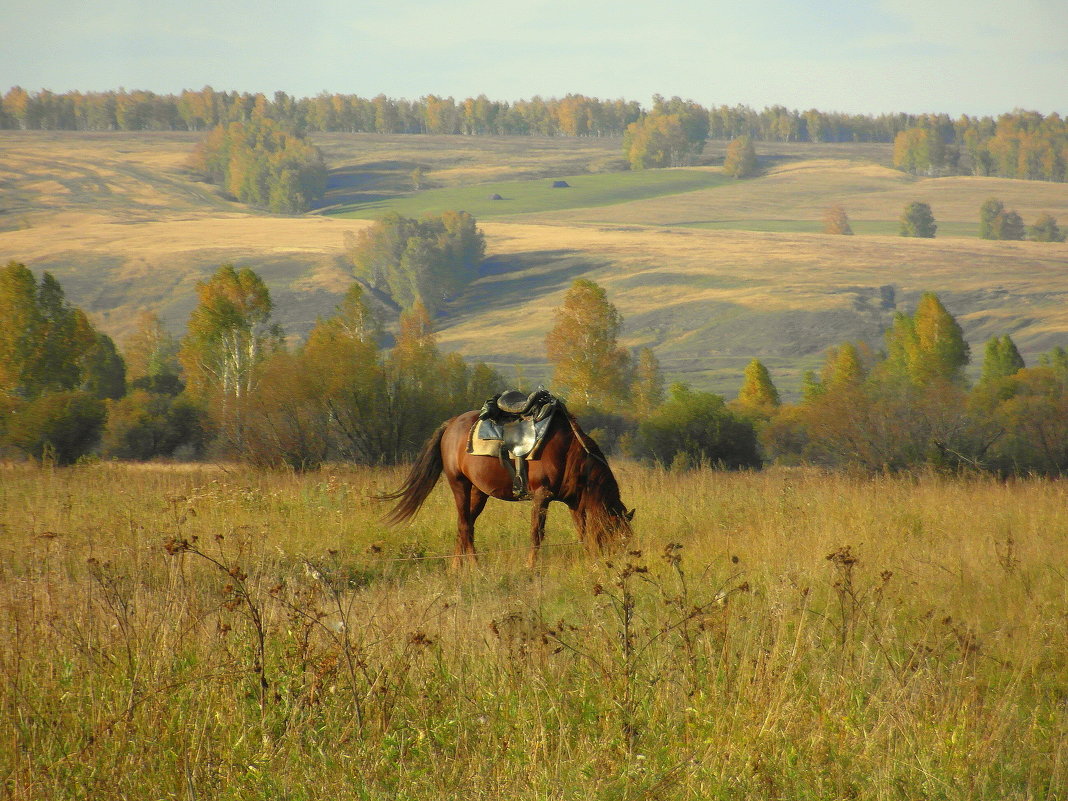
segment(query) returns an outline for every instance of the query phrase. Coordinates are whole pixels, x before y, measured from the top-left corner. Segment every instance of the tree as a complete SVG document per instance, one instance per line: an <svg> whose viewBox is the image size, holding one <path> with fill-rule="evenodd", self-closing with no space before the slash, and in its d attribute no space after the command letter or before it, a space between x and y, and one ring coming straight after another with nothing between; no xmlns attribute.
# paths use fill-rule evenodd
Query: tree
<svg viewBox="0 0 1068 801"><path fill-rule="evenodd" d="M1044 213L1034 224L1028 228L1028 238L1034 241L1049 242L1064 242L1066 238L1066 234L1059 227L1056 220L1049 213Z"/></svg>
<svg viewBox="0 0 1068 801"><path fill-rule="evenodd" d="M991 222L991 239L1019 241L1025 238L1026 230L1022 218L1015 210L1001 211Z"/></svg>
<svg viewBox="0 0 1068 801"><path fill-rule="evenodd" d="M32 272L21 263L11 261L0 274L0 318L4 321L0 328L0 390L22 397L28 397L36 393L39 373L37 350L44 323L36 301L37 285Z"/></svg>
<svg viewBox="0 0 1068 801"><path fill-rule="evenodd" d="M1047 367L1023 368L1006 380L992 416L1006 434L995 443L992 455L995 466L1006 472L1032 473L1037 472L1062 476L1068 469L1068 391L1053 368Z"/></svg>
<svg viewBox="0 0 1068 801"><path fill-rule="evenodd" d="M634 372L634 379L631 389L631 394L634 410L639 419L647 417L663 402L665 396L664 389L664 380L659 363L651 348L643 347L638 352L638 357Z"/></svg>
<svg viewBox="0 0 1068 801"><path fill-rule="evenodd" d="M79 371L82 378L80 388L100 399L117 399L126 394L126 367L123 359L111 338L100 332L92 331L93 344L83 355L79 363ZM87 319L84 324L88 325Z"/></svg>
<svg viewBox="0 0 1068 801"><path fill-rule="evenodd" d="M179 394L185 386L180 380L181 367L178 360L179 342L164 326L158 315L153 312L145 311L139 315L136 330L124 340L122 352L125 361L128 381L132 387L175 395Z"/></svg>
<svg viewBox="0 0 1068 801"><path fill-rule="evenodd" d="M372 226L347 240L347 248L357 276L373 288L386 293L402 308L411 308L418 300L433 315L447 298L478 277L478 270L485 253L485 238L472 215L462 211L447 211L438 216L429 216L419 220L404 217L394 212L386 214Z"/></svg>
<svg viewBox="0 0 1068 801"><path fill-rule="evenodd" d="M893 156L893 166L915 175L922 173L930 175L935 173L945 165L946 149L937 130L917 127L899 132L894 139Z"/></svg>
<svg viewBox="0 0 1068 801"><path fill-rule="evenodd" d="M1004 207L1001 201L995 198L990 198L982 204L980 211L980 237L984 239L998 239L995 229L995 222L999 216L1003 213Z"/></svg>
<svg viewBox="0 0 1068 801"><path fill-rule="evenodd" d="M104 377L91 371L117 368L113 344L97 333L83 312L67 302L59 282L46 271L38 283L26 265L12 261L0 273L0 370L0 390L24 399L34 398L45 392L71 390ZM112 380L107 391L122 393Z"/></svg>
<svg viewBox="0 0 1068 801"><path fill-rule="evenodd" d="M934 238L937 230L937 226L930 207L927 203L913 201L907 205L900 219L900 235L908 237Z"/></svg>
<svg viewBox="0 0 1068 801"><path fill-rule="evenodd" d="M628 127L624 137L624 154L632 169L643 169L682 166L691 148L681 120L678 115L649 115L633 123Z"/></svg>
<svg viewBox="0 0 1068 801"><path fill-rule="evenodd" d="M823 233L835 235L853 235L853 231L851 227L849 219L844 209L839 205L834 205L826 210L823 217Z"/></svg>
<svg viewBox="0 0 1068 801"><path fill-rule="evenodd" d="M770 416L780 405L780 396L772 381L767 369L758 359L753 359L746 367L744 373L744 380L737 401L738 407L745 411L758 416Z"/></svg>
<svg viewBox="0 0 1068 801"><path fill-rule="evenodd" d="M179 357L188 381L188 387L194 398L212 404L231 445L240 444L244 401L255 388L260 366L270 353L282 346L282 332L271 320L272 304L267 287L256 273L247 267L238 270L231 264L224 264L209 280L197 283L198 305L190 316L187 335L182 341Z"/></svg>
<svg viewBox="0 0 1068 801"><path fill-rule="evenodd" d="M202 453L209 437L210 428L204 408L187 398L135 388L123 398L108 404L107 422L102 441L102 450L105 457L143 461L158 457L173 457L179 448L184 448L191 456Z"/></svg>
<svg viewBox="0 0 1068 801"><path fill-rule="evenodd" d="M758 165L755 149L750 136L742 136L732 141L728 146L724 163L724 170L726 174L737 179L748 177L756 173Z"/></svg>
<svg viewBox="0 0 1068 801"><path fill-rule="evenodd" d="M553 327L546 337L547 356L553 367L553 384L568 395L573 402L586 407L596 406L609 410L618 409L626 403L630 362L627 352L617 344L622 324L622 318L615 306L608 301L605 289L586 279L576 279L565 295L563 305L555 311Z"/></svg>
<svg viewBox="0 0 1068 801"><path fill-rule="evenodd" d="M887 348L886 373L892 378L905 380L915 385L925 385L937 380L960 384L964 379L963 370L970 358L970 349L960 326L934 293L927 292L922 295L913 316L896 313L891 327L886 333Z"/></svg>
<svg viewBox="0 0 1068 801"><path fill-rule="evenodd" d="M984 356L981 372L980 383L992 383L1010 377L1026 366L1015 344L1008 334L1001 337L995 337L988 341L985 347Z"/></svg>

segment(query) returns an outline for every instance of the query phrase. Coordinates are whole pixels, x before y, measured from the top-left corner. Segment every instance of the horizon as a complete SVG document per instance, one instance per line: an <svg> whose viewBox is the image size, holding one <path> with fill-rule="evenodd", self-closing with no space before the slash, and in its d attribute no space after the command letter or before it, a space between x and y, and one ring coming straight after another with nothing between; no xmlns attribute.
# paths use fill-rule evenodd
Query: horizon
<svg viewBox="0 0 1068 801"><path fill-rule="evenodd" d="M725 1L669 0L655 10L594 0L536 0L522 4L485 0L462 0L458 3L366 1L357 12L337 0L328 0L313 7L283 0L265 7L243 0L220 6L200 0L141 8L132 0L104 0L90 7L59 0L14 0L6 21L0 68L9 86L57 93L118 91L122 86L167 95L209 86L226 91L313 97L321 93L415 99L429 95L460 99L482 95L502 101L581 94L602 99L626 98L649 108L653 95L678 96L708 107L742 105L874 116L899 113L992 116L1019 109L1065 114L1064 76L1068 71L1068 21L1056 0L1025 0L1010 13L993 0L944 0L936 5L915 0L808 1L765 0L757 7L741 8Z"/></svg>

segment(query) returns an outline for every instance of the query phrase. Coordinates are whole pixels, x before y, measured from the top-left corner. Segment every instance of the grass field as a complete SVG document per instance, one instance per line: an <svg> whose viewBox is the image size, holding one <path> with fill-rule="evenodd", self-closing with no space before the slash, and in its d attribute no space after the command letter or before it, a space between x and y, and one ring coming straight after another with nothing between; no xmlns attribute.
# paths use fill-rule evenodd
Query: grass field
<svg viewBox="0 0 1068 801"><path fill-rule="evenodd" d="M448 571L453 511L442 486L410 528L385 530L372 495L399 480L397 472L347 468L300 476L231 468L97 465L59 471L4 465L0 485L0 611L7 636L0 643L0 792L12 800L155 798L423 799L480 798L541 799L1060 799L1068 793L1068 630L1065 626L1068 500L1063 482L834 476L802 471L672 474L624 462L616 466L626 503L638 506L636 538L615 556L595 557L574 546L566 514L552 512L540 569L524 568L526 506L492 503L479 523L479 567Z"/></svg>
<svg viewBox="0 0 1068 801"><path fill-rule="evenodd" d="M375 219L388 211L416 217L426 214L438 214L451 209L465 210L479 219L502 217L541 212L607 206L651 198L675 195L724 185L728 180L721 171L674 169L560 176L554 179L480 183L475 185L425 190L395 197L333 207L330 213L343 217ZM568 184L568 188L552 188L553 180L562 180ZM500 199L491 199L498 194Z"/></svg>
<svg viewBox="0 0 1068 801"><path fill-rule="evenodd" d="M725 181L718 167L725 144L709 143L703 165L695 169L622 173L619 140L347 135L316 136L332 170L326 208L299 218L253 213L192 178L183 165L197 138L190 134L92 134L0 131L0 260L17 259L58 276L69 296L114 337L129 334L141 309L153 309L179 334L195 302L194 285L227 261L256 268L270 287L279 323L298 341L320 316L329 314L353 278L343 253L344 237L369 223L333 213L346 208L359 215L390 207L414 215L462 204L484 221L489 257L484 277L450 303L438 323L443 346L495 366L511 379L518 364L529 382L547 378L543 339L563 293L573 279L585 276L604 284L624 316L624 344L653 346L668 378L734 396L749 358L762 358L787 398L796 392L802 371L817 365L825 348L851 338L878 344L893 312L909 310L921 291L936 291L961 322L976 354L989 336L1010 333L1030 362L1052 346L1068 344L1068 250L1066 246L977 240L978 206L995 196L1030 222L1046 210L1068 226L1068 185L970 177L919 179L888 169L888 145L759 145L764 175L744 182ZM931 202L940 230L935 241L897 238L897 215L915 198ZM858 236L830 237L819 233L821 215L832 202L844 205ZM412 193L411 170L421 167L428 189ZM895 289L896 307L882 307L883 286ZM574 187L550 190L550 180L564 176ZM381 306L389 325L397 310ZM487 200L497 190L506 200Z"/></svg>

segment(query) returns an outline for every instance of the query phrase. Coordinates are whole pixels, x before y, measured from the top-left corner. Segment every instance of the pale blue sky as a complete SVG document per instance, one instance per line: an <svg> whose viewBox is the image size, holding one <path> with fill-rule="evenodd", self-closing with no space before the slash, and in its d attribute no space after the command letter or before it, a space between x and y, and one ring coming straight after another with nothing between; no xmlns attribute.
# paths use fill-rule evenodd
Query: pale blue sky
<svg viewBox="0 0 1068 801"><path fill-rule="evenodd" d="M146 89L166 93L210 85L217 89L310 96L322 91L413 98L431 94L461 98L482 93L499 100L580 93L605 98L625 97L649 105L652 94L679 95L707 105L738 104L863 113L944 111L953 114L994 114L1019 108L1068 113L1068 3L1063 0L841 0L660 0L638 3L625 0L309 0L0 0L0 92L17 84L28 90Z"/></svg>

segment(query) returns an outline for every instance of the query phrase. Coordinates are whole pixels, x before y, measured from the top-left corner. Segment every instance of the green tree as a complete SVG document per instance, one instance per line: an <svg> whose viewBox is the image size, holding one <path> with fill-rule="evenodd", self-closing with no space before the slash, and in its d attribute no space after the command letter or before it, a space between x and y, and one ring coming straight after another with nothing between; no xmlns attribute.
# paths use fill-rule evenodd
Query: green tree
<svg viewBox="0 0 1068 801"><path fill-rule="evenodd" d="M0 390L22 397L29 397L36 393L39 381L38 352L44 324L43 318L37 304L37 284L32 272L21 263L10 261L0 274L0 319L4 320L0 328Z"/></svg>
<svg viewBox="0 0 1068 801"><path fill-rule="evenodd" d="M106 419L106 409L103 402L89 393L75 390L46 392L17 408L7 423L4 441L38 460L52 460L61 465L69 465L90 452L98 440Z"/></svg>
<svg viewBox="0 0 1068 801"><path fill-rule="evenodd" d="M937 226L930 206L926 203L915 201L907 205L900 219L900 235L908 237L934 238L937 230Z"/></svg>
<svg viewBox="0 0 1068 801"><path fill-rule="evenodd" d="M107 350L110 340L102 340L82 311L67 302L59 282L46 271L38 283L26 265L12 261L0 273L0 336L0 390L26 400L45 392L75 389L84 384L97 382L103 376L90 373L97 368L104 369L108 362Z"/></svg>
<svg viewBox="0 0 1068 801"><path fill-rule="evenodd" d="M1001 337L995 337L988 341L985 347L980 382L985 383L998 381L1010 377L1026 366L1015 344L1008 334Z"/></svg>
<svg viewBox="0 0 1068 801"><path fill-rule="evenodd" d="M1026 230L1022 218L1015 210L1007 210L999 213L993 220L991 224L991 234L990 238L1000 240L1021 240L1025 238Z"/></svg>
<svg viewBox="0 0 1068 801"><path fill-rule="evenodd" d="M1055 218L1045 212L1033 225L1028 228L1028 238L1033 241L1050 242L1064 242L1067 234L1060 229Z"/></svg>
<svg viewBox="0 0 1068 801"><path fill-rule="evenodd" d="M339 457L359 462L372 463L394 458L398 449L391 432L390 403L397 393L388 385L385 369L379 360L378 340L381 334L380 325L366 299L360 283L353 283L331 318L318 321L310 333L302 352L303 368L315 389L312 397L322 404L322 416L332 422L332 449Z"/></svg>
<svg viewBox="0 0 1068 801"><path fill-rule="evenodd" d="M1068 391L1054 369L1049 367L1023 368L1006 380L992 414L993 419L1004 433L995 443L991 454L993 464L1004 472L1062 475L1068 472Z"/></svg>
<svg viewBox="0 0 1068 801"><path fill-rule="evenodd" d="M757 172L758 162L754 146L749 136L742 136L733 140L728 146L724 163L724 170L727 175L739 179L752 176Z"/></svg>
<svg viewBox="0 0 1068 801"><path fill-rule="evenodd" d="M111 338L100 332L92 331L93 344L83 355L79 363L79 371L82 378L80 388L101 399L117 399L126 394L126 367L123 359Z"/></svg>
<svg viewBox="0 0 1068 801"><path fill-rule="evenodd" d="M440 215L416 220L389 212L373 225L347 240L346 245L357 276L373 288L384 292L403 308L410 308L418 300L432 313L436 312L447 298L459 291L478 276L478 270L485 253L485 238L472 215L462 211L448 211Z"/></svg>
<svg viewBox="0 0 1068 801"><path fill-rule="evenodd" d="M261 363L282 345L281 330L271 320L272 304L267 287L256 273L247 267L238 270L231 264L224 264L209 280L197 283L198 304L190 316L187 335L182 341L179 357L193 397L211 406L230 445L240 446L245 401L255 388Z"/></svg>
<svg viewBox="0 0 1068 801"><path fill-rule="evenodd" d="M626 351L618 345L618 337L622 327L622 318L602 287L586 279L576 279L565 296L562 306L555 310L553 327L546 337L547 356L553 367L553 384L562 391L577 405L588 407L594 406L611 411L626 405L631 361Z"/></svg>
<svg viewBox="0 0 1068 801"><path fill-rule="evenodd" d="M984 239L998 239L995 227L995 222L1000 215L1004 212L1004 206L1002 202L995 198L990 198L982 204L980 211L980 237Z"/></svg>
<svg viewBox="0 0 1068 801"><path fill-rule="evenodd" d="M705 392L694 391L684 384L673 384L668 399L648 418L640 423L635 442L637 456L667 465L683 463L689 466L696 466L704 463L719 464L731 469L760 467L755 430L752 423L732 413L720 396Z"/></svg>
<svg viewBox="0 0 1068 801"><path fill-rule="evenodd" d="M122 348L128 382L131 387L174 395L180 394L185 385L180 381L181 367L178 360L179 342L165 327L156 313L145 311L139 315L137 325L133 333L123 341Z"/></svg>
<svg viewBox="0 0 1068 801"><path fill-rule="evenodd" d="M134 389L122 399L108 403L107 423L101 444L103 455L112 458L144 461L159 457L173 457L181 447L190 456L200 456L209 440L210 424L203 408L187 398L140 389Z"/></svg>

